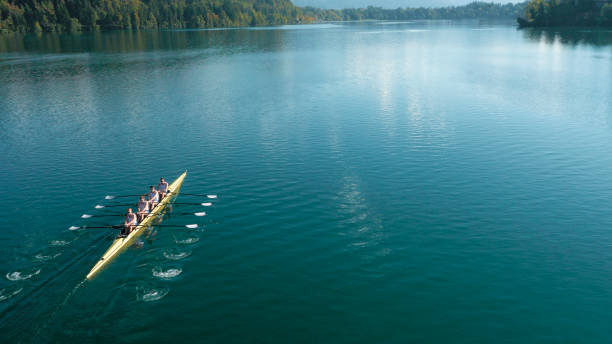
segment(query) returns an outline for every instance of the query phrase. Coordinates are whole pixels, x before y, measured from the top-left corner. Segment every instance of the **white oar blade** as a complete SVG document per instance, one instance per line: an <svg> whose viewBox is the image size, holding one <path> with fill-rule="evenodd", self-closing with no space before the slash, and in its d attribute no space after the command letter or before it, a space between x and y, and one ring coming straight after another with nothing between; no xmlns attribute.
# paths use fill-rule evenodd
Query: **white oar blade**
<svg viewBox="0 0 612 344"><path fill-rule="evenodd" d="M196 216L197 216L201 217L206 215L206 213L204 212L198 212L193 214Z"/></svg>
<svg viewBox="0 0 612 344"><path fill-rule="evenodd" d="M107 200L111 200L115 198L115 196L112 196L109 195L105 196L106 201Z"/></svg>
<svg viewBox="0 0 612 344"><path fill-rule="evenodd" d="M101 205L97 205L96 204L95 209L101 209L106 207L102 205Z"/></svg>
<svg viewBox="0 0 612 344"><path fill-rule="evenodd" d="M212 199L216 199L217 197L217 195L207 195L208 198Z"/></svg>
<svg viewBox="0 0 612 344"><path fill-rule="evenodd" d="M186 227L191 229L198 228L198 225L196 224L189 224L184 227Z"/></svg>
<svg viewBox="0 0 612 344"><path fill-rule="evenodd" d="M206 203L201 203L201 205L207 207L212 206L212 203L210 202L204 202Z"/></svg>
<svg viewBox="0 0 612 344"><path fill-rule="evenodd" d="M79 229L80 227L75 226L71 226L70 228L69 226L69 230L71 230L71 231Z"/></svg>
<svg viewBox="0 0 612 344"><path fill-rule="evenodd" d="M86 219L88 218L90 218L94 215L87 214L84 214L80 217Z"/></svg>

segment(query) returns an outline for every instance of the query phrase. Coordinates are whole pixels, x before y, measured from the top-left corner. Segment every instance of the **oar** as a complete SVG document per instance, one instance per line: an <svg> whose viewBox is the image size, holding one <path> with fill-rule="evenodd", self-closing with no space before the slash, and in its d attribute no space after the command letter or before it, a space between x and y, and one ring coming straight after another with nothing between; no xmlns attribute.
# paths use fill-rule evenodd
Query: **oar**
<svg viewBox="0 0 612 344"><path fill-rule="evenodd" d="M186 213L188 212L181 213L167 212L166 211L165 215L170 215L168 216L177 215L194 215L199 217L206 216L206 212Z"/></svg>
<svg viewBox="0 0 612 344"><path fill-rule="evenodd" d="M187 202L178 202L174 203L170 203L170 205L197 205L204 206L209 207L207 206L212 206L212 203L210 202L199 203Z"/></svg>
<svg viewBox="0 0 612 344"><path fill-rule="evenodd" d="M210 199L216 199L218 195L212 194L199 194L179 193L182 195L191 196L206 197ZM105 198L107 200L111 200L117 198L136 197L143 196L141 195L106 195ZM175 192L169 191L168 194L172 194L177 192Z"/></svg>
<svg viewBox="0 0 612 344"><path fill-rule="evenodd" d="M106 195L105 198L107 200L111 200L117 198L134 197L139 197L143 195L144 194L141 194L137 195Z"/></svg>
<svg viewBox="0 0 612 344"><path fill-rule="evenodd" d="M113 217L124 216L127 214L104 214L96 215L88 214L84 214L80 217L85 219L95 217ZM206 216L206 212L198 212L194 213L167 213L165 214L172 215L194 215L199 217Z"/></svg>
<svg viewBox="0 0 612 344"><path fill-rule="evenodd" d="M215 194L197 194L183 193L179 193L180 195L193 196L202 197L206 197L212 199L216 199L217 197L217 195ZM176 193L171 191L167 193Z"/></svg>
<svg viewBox="0 0 612 344"><path fill-rule="evenodd" d="M99 205L99 204L94 207L96 209L100 209L112 207L125 207L136 206L135 202L134 204L119 204L103 205Z"/></svg>
<svg viewBox="0 0 612 344"><path fill-rule="evenodd" d="M69 230L86 229L100 229L104 228L115 229L120 229L124 227L123 225L109 225L107 226L73 226L69 227ZM151 227L179 228L188 228L192 229L199 228L199 224L189 224L185 225L154 225Z"/></svg>
<svg viewBox="0 0 612 344"><path fill-rule="evenodd" d="M197 203L181 202L177 202L175 203L171 203L168 205L197 205L204 206L209 207L207 206L212 206L212 202ZM96 209L101 209L113 207L121 207L136 206L136 204L129 204L103 205L99 205L99 204L94 207Z"/></svg>
<svg viewBox="0 0 612 344"><path fill-rule="evenodd" d="M114 214L102 215L98 215L84 214L80 217L84 219L95 217L118 217L125 216L125 214Z"/></svg>

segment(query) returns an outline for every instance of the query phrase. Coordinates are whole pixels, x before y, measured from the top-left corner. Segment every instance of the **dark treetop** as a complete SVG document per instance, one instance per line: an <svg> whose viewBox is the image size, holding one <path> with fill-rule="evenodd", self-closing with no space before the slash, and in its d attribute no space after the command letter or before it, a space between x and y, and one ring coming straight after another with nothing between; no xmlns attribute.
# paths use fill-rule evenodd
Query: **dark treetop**
<svg viewBox="0 0 612 344"><path fill-rule="evenodd" d="M525 12L525 17L519 17L518 21L521 26L529 27L566 26L612 26L612 1L607 0L532 0L528 2Z"/></svg>

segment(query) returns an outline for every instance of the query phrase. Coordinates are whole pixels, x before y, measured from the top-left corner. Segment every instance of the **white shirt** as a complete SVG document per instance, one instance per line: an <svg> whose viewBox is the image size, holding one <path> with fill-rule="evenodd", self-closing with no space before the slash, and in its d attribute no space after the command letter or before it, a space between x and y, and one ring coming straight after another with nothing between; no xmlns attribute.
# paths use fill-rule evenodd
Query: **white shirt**
<svg viewBox="0 0 612 344"><path fill-rule="evenodd" d="M159 200L159 195L157 191L150 191L148 194L148 200L151 201L158 202Z"/></svg>

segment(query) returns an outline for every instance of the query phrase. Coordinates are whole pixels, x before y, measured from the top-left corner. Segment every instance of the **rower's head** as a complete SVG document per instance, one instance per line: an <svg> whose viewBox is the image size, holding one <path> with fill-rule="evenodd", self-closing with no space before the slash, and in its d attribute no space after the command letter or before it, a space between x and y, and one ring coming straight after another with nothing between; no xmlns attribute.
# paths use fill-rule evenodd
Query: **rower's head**
<svg viewBox="0 0 612 344"><path fill-rule="evenodd" d="M128 208L127 211L128 214L131 214L132 212L132 208Z"/></svg>
<svg viewBox="0 0 612 344"><path fill-rule="evenodd" d="M152 184L150 187L150 191L155 191L155 188Z"/></svg>
<svg viewBox="0 0 612 344"><path fill-rule="evenodd" d="M143 195L140 196L140 201L144 201L145 200L145 196Z"/></svg>
<svg viewBox="0 0 612 344"><path fill-rule="evenodd" d="M166 180L162 177L161 179L160 177L160 183L164 183L165 181Z"/></svg>

